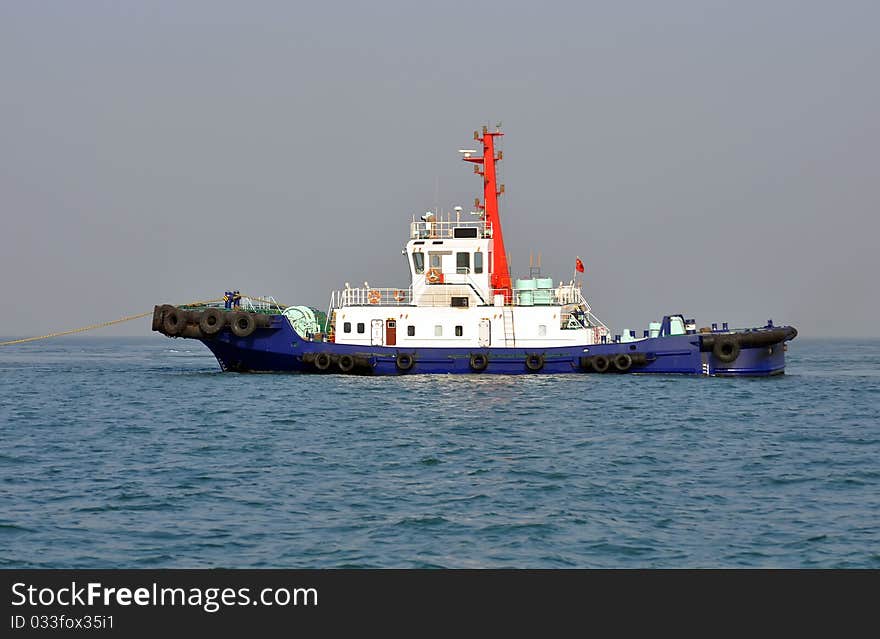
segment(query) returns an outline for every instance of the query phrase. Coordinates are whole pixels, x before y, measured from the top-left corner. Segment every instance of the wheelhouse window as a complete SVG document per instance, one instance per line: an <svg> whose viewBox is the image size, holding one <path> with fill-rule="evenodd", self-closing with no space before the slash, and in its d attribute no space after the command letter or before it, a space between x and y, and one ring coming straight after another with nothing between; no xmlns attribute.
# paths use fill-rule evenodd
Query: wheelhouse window
<svg viewBox="0 0 880 639"><path fill-rule="evenodd" d="M365 323L361 322L360 321L357 325L357 332L361 334L365 333Z"/></svg>
<svg viewBox="0 0 880 639"><path fill-rule="evenodd" d="M435 269L441 269L441 259L442 253L429 253L429 260L430 268Z"/></svg>
<svg viewBox="0 0 880 639"><path fill-rule="evenodd" d="M414 252L412 255L412 259L414 271L416 274L420 274L424 273L424 253L418 252Z"/></svg>
<svg viewBox="0 0 880 639"><path fill-rule="evenodd" d="M477 275L483 273L483 252L476 252L474 255L474 271Z"/></svg>
<svg viewBox="0 0 880 639"><path fill-rule="evenodd" d="M411 325L407 327L407 334L410 338L415 336L415 326Z"/></svg>
<svg viewBox="0 0 880 639"><path fill-rule="evenodd" d="M344 322L343 327L343 332L346 333L351 333L352 327L352 326L351 322Z"/></svg>
<svg viewBox="0 0 880 639"><path fill-rule="evenodd" d="M434 333L435 337L442 337L443 332L442 327L442 325L435 325L434 329Z"/></svg>
<svg viewBox="0 0 880 639"><path fill-rule="evenodd" d="M455 336L459 337L463 336L463 326L459 325L458 325L456 326L455 327Z"/></svg>
<svg viewBox="0 0 880 639"><path fill-rule="evenodd" d="M458 252L456 255L456 270L457 274L468 274L470 271L470 254L467 252Z"/></svg>

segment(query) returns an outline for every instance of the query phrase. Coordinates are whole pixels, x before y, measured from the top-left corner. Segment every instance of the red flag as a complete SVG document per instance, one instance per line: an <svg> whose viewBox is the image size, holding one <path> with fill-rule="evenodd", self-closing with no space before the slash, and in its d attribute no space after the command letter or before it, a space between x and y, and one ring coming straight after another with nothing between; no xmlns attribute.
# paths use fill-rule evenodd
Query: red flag
<svg viewBox="0 0 880 639"><path fill-rule="evenodd" d="M582 262L579 256L576 260L576 267L575 267L577 271L582 273L585 271L583 262Z"/></svg>

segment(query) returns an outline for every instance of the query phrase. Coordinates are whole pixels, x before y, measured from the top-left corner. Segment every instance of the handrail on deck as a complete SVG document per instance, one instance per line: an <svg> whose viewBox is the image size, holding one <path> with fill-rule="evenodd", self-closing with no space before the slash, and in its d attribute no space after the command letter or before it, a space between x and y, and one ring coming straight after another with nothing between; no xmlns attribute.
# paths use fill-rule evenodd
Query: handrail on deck
<svg viewBox="0 0 880 639"><path fill-rule="evenodd" d="M610 330L592 311L579 287L569 284L547 289L529 290L514 290L512 296L509 289L489 289L492 297L485 301L479 293L480 289L469 275L464 275L462 282L445 282L446 286L436 286L436 294L422 293L420 300L430 306L430 302L445 301L449 294L440 290L450 286L465 286L471 289L483 304L492 305L496 295L504 296L504 307L521 306L567 306L579 308L592 327L602 328L606 332ZM333 291L331 295L328 323L334 309L355 306L413 306L413 288L395 288L387 287L379 288L365 287L363 288L349 288ZM543 293L535 299L534 294L539 291ZM532 293L531 300L523 293Z"/></svg>
<svg viewBox="0 0 880 639"><path fill-rule="evenodd" d="M336 301L338 307L353 306L406 306L412 304L412 288L369 288L349 288L336 291Z"/></svg>
<svg viewBox="0 0 880 639"><path fill-rule="evenodd" d="M441 221L413 221L411 224L411 239L449 239L454 237L454 230L458 228L466 229L471 228L476 229L478 239L487 238L492 238L492 223L483 220L475 221L458 221L445 220Z"/></svg>

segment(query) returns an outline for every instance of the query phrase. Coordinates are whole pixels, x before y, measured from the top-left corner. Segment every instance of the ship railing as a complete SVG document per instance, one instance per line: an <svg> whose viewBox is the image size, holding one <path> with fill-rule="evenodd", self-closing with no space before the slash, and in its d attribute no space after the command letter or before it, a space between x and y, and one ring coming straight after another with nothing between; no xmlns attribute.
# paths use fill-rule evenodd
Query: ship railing
<svg viewBox="0 0 880 639"><path fill-rule="evenodd" d="M331 301L331 306L336 307L359 306L403 306L412 305L412 288L365 288L347 288L336 291L334 297Z"/></svg>
<svg viewBox="0 0 880 639"><path fill-rule="evenodd" d="M558 287L558 288L518 290L498 289L490 289L492 301L498 296L504 296L505 306L551 306L582 305L589 306L578 290L571 291L568 287Z"/></svg>
<svg viewBox="0 0 880 639"><path fill-rule="evenodd" d="M262 297L242 297L240 304L242 309L251 312L270 314L283 314L283 309L273 296L264 296Z"/></svg>
<svg viewBox="0 0 880 639"><path fill-rule="evenodd" d="M505 305L523 306L544 305L556 305L560 306L571 305L580 305L589 310L589 305L577 286L564 284L557 287L540 289L515 289L511 292L507 289L490 289L492 298L499 295L503 296L507 299Z"/></svg>
<svg viewBox="0 0 880 639"><path fill-rule="evenodd" d="M607 331L611 330L593 313L588 302L584 297L580 288L574 284L562 284L556 287L547 289L521 289L511 292L506 289L491 289L492 301L499 295L504 297L504 306L560 306L578 310L588 321L589 326L600 327Z"/></svg>
<svg viewBox="0 0 880 639"><path fill-rule="evenodd" d="M603 329L602 334L609 334L610 330L606 324L594 314L587 300L583 295L580 287L572 283L570 284L562 284L555 289L557 297L558 303L563 306L573 305L583 311L590 325L594 327Z"/></svg>
<svg viewBox="0 0 880 639"><path fill-rule="evenodd" d="M477 238L492 238L492 224L483 220L477 221L454 221L450 220L430 221L418 221L414 220L411 224L411 239L450 239L455 237L472 239L475 233ZM467 229L474 229L474 231L466 230Z"/></svg>
<svg viewBox="0 0 880 639"><path fill-rule="evenodd" d="M237 306L232 306L231 309L266 314L281 314L284 307L271 296L257 297L242 296ZM204 302L200 302L182 305L179 307L189 310L197 310L207 308L215 308L226 309L226 303L221 299Z"/></svg>

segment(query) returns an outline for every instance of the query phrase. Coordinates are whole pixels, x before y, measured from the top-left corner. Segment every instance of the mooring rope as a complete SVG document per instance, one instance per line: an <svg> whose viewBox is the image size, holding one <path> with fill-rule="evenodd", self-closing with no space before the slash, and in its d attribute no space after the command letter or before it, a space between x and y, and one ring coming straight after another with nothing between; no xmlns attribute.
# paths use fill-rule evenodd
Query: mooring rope
<svg viewBox="0 0 880 639"><path fill-rule="evenodd" d="M8 341L0 342L0 346L4 346L24 343L83 332L145 317L153 313L150 311L145 313L129 316L106 322L91 325L75 329L38 336Z"/></svg>
<svg viewBox="0 0 880 639"><path fill-rule="evenodd" d="M128 316L113 320L66 331L52 333L39 336L0 342L0 346L4 346L24 343L68 335L84 332L146 317L152 314L152 311L142 313ZM192 302L180 306L199 306L211 303L223 301L223 297L214 299Z"/></svg>

